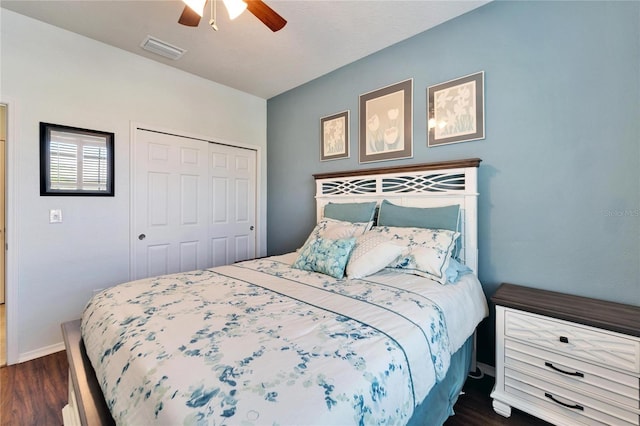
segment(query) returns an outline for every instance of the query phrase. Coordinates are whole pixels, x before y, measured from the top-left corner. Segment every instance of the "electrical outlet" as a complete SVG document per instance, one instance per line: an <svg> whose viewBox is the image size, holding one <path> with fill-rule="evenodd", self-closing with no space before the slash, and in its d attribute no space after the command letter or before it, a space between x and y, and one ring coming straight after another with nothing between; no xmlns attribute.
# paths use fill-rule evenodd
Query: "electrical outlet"
<svg viewBox="0 0 640 426"><path fill-rule="evenodd" d="M50 211L50 215L49 220L51 224L56 223L62 223L62 211L59 209L51 209Z"/></svg>

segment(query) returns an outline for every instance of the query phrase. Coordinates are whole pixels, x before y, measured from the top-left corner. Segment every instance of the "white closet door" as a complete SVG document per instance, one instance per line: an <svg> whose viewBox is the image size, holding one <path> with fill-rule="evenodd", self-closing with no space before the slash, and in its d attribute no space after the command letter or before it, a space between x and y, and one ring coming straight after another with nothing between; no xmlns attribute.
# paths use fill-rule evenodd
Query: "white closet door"
<svg viewBox="0 0 640 426"><path fill-rule="evenodd" d="M134 254L132 262L132 279L206 268L217 265L255 257L255 230L246 231L244 237L237 231L241 228L250 229L255 223L256 174L255 169L255 151L210 143L206 141L140 129L136 129L135 146L133 214L134 218ZM238 179L235 172L226 177L228 182L216 179L220 174L213 174L215 170L221 169L222 159L217 153L220 149L224 152L231 170L243 168L244 158L253 156L252 171L244 173L254 178L244 183ZM230 251L223 256L219 248L224 242ZM240 248L243 241L247 241L245 248ZM254 200L250 205L246 199ZM228 184L228 190L221 187ZM218 195L226 192L226 197Z"/></svg>
<svg viewBox="0 0 640 426"><path fill-rule="evenodd" d="M256 152L251 150L215 144L211 144L210 150L211 208L210 236L211 242L211 259L213 266L223 265L255 257L256 247L256 232L255 228L256 204Z"/></svg>
<svg viewBox="0 0 640 426"><path fill-rule="evenodd" d="M136 131L135 179L135 235L136 240L135 279L152 276L196 269L206 267L207 257L207 222L208 144L192 139L143 130Z"/></svg>

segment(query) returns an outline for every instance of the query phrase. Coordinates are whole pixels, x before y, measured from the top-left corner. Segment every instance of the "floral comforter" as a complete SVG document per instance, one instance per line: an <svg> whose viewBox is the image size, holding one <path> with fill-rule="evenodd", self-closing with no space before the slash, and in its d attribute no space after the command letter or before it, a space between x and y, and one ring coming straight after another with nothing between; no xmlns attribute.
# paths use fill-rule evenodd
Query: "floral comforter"
<svg viewBox="0 0 640 426"><path fill-rule="evenodd" d="M210 269L151 278L122 284L97 294L87 305L82 320L83 339L112 415L118 424L214 425L359 424L405 424L436 382L445 376L452 353L460 347L488 311L478 280L472 274L456 284L444 286L424 278L391 272L382 273L359 280L337 280L326 275L289 268L293 257L279 256Z"/></svg>

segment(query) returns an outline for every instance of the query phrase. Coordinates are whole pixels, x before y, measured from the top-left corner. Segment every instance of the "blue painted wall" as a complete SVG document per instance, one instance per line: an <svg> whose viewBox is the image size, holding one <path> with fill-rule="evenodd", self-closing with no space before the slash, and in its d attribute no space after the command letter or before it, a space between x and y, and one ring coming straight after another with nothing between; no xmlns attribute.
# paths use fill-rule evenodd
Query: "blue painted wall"
<svg viewBox="0 0 640 426"><path fill-rule="evenodd" d="M294 250L302 244L315 223L314 187L313 173L479 157L483 160L479 172L479 276L489 297L502 281L640 306L640 2L510 2L496 1L274 98L268 100L268 253L277 254ZM358 95L409 78L414 78L413 159L364 164L358 164ZM484 69L485 73L486 139L432 148L426 146L426 87ZM319 162L320 117L347 109L351 110L351 158L342 160ZM492 320L487 320L480 329L480 360L493 365L493 341Z"/></svg>

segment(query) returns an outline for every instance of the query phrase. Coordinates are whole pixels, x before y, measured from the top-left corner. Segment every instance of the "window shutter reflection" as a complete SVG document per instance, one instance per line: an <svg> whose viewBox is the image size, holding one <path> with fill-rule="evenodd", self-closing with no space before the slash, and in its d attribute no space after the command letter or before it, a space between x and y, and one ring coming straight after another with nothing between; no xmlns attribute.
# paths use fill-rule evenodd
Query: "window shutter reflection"
<svg viewBox="0 0 640 426"><path fill-rule="evenodd" d="M52 131L50 146L50 175L51 189L60 190L84 190L95 191L107 189L107 147L104 138L94 138L88 135L79 135L75 137L63 132Z"/></svg>

